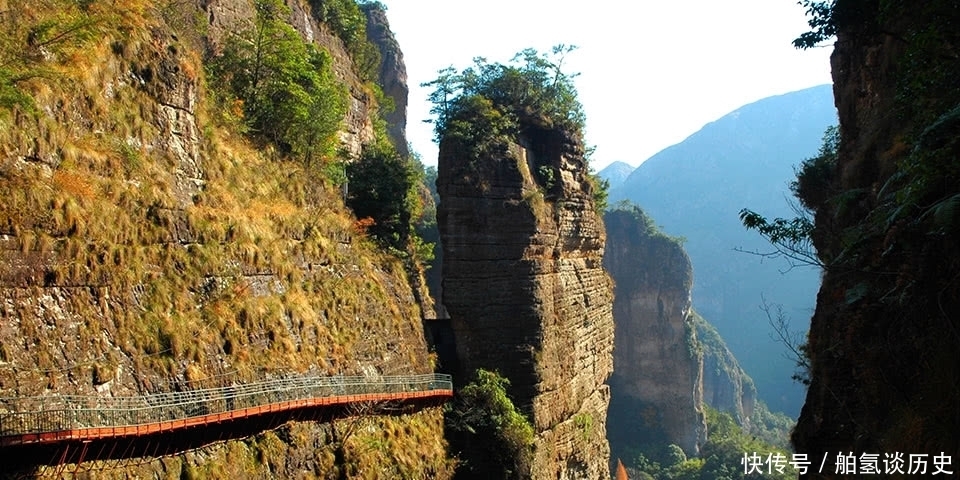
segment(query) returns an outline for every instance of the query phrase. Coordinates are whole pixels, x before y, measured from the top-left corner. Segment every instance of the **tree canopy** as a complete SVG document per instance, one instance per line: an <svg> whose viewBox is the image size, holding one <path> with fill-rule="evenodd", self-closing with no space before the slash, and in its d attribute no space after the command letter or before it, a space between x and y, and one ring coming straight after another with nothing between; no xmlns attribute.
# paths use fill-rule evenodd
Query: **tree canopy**
<svg viewBox="0 0 960 480"><path fill-rule="evenodd" d="M451 67L440 70L437 78L421 85L434 88L428 99L433 103L432 111L436 142L450 131L463 127L456 121L464 112L480 109L490 110L508 122L503 126L515 128L520 119L542 123L546 126L561 128L581 134L586 119L572 80L578 75L564 72L563 67L565 56L577 48L561 44L552 48L550 53L541 53L534 49L526 49L516 54L508 64L492 63L482 57L474 58L474 65L460 72Z"/></svg>
<svg viewBox="0 0 960 480"><path fill-rule="evenodd" d="M416 185L420 183L419 172L409 160L400 156L394 148L383 148L370 147L365 149L361 157L357 160L347 165L346 172L349 179L349 195L346 201L358 219L371 218L374 223L368 227L369 233L375 237L381 245L392 249L401 255L407 252L407 248L412 236L416 236L412 223L422 207L418 201Z"/></svg>
<svg viewBox="0 0 960 480"><path fill-rule="evenodd" d="M224 53L212 61L211 74L226 85L242 110L243 122L252 135L274 143L285 153L290 153L309 163L316 157L330 154L337 145L335 137L347 108L347 92L333 74L330 55L304 40L284 19L289 13L289 8L279 0L256 0L256 19L250 28L237 33L227 39Z"/></svg>
<svg viewBox="0 0 960 480"><path fill-rule="evenodd" d="M855 23L861 23L866 19L872 17L867 12L876 12L881 9L887 10L898 0L859 0L855 1L835 0L801 0L797 2L806 9L810 30L801 34L793 43L796 48L807 49L819 46L824 42L836 36L839 29Z"/></svg>

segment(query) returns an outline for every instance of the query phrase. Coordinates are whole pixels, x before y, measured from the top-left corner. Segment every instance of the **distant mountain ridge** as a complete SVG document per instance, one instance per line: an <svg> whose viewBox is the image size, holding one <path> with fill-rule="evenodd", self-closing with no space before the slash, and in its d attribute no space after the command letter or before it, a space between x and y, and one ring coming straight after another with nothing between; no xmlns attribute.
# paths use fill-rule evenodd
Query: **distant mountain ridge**
<svg viewBox="0 0 960 480"><path fill-rule="evenodd" d="M772 408L796 416L802 403L802 388L790 379L795 365L783 356L783 347L770 339L771 330L763 313L758 307L762 300L782 304L797 330L805 330L811 314L819 281L818 272L804 267L782 274L789 267L781 261L762 258L733 250L769 251L770 247L757 233L746 231L739 221L738 213L743 208L750 208L768 216L794 216L788 201L791 196L787 183L794 178L793 167L817 152L825 129L837 122L831 85L824 85L761 100L742 107L705 126L682 142L660 152L644 162L619 185L611 185L610 202L627 199L639 204L668 234L686 237L685 247L693 262L695 272L693 305L715 325L745 369L755 380L762 397Z"/></svg>
<svg viewBox="0 0 960 480"><path fill-rule="evenodd" d="M609 182L609 188L613 189L623 184L636 167L621 161L615 161L604 168L597 173L601 178Z"/></svg>

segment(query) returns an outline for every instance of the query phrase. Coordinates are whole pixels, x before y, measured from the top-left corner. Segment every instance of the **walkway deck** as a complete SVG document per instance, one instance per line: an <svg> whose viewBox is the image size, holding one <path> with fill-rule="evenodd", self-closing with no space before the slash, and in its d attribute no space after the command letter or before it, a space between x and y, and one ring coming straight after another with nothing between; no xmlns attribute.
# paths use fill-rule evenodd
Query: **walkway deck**
<svg viewBox="0 0 960 480"><path fill-rule="evenodd" d="M364 403L430 401L445 401L453 396L451 376L442 374L379 377L315 376L292 377L217 388L129 397L55 396L17 398L0 398L0 447L64 444L150 436L217 424L274 415L279 413Z"/></svg>

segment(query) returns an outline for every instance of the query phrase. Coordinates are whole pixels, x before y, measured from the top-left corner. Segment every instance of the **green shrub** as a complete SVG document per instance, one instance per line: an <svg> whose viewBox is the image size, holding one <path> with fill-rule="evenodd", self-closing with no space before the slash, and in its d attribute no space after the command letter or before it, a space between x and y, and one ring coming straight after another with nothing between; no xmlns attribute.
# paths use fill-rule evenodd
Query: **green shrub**
<svg viewBox="0 0 960 480"><path fill-rule="evenodd" d="M410 162L403 158L394 149L366 148L360 159L346 166L349 190L347 203L358 219L371 218L375 223L369 227L369 231L383 246L395 249L400 252L406 252L412 229L411 222L414 216L417 173Z"/></svg>
<svg viewBox="0 0 960 480"><path fill-rule="evenodd" d="M601 214L606 211L609 205L609 191L610 185L608 180L604 179L597 174L591 171L587 177L588 183L590 184L596 213Z"/></svg>
<svg viewBox="0 0 960 480"><path fill-rule="evenodd" d="M832 126L827 128L823 136L823 141L817 156L804 160L796 171L796 180L790 183L790 188L794 195L804 207L812 211L818 210L829 199L834 195L832 184L836 167L838 150L840 139L838 126Z"/></svg>
<svg viewBox="0 0 960 480"><path fill-rule="evenodd" d="M580 432L580 434L584 441L588 440L593 433L593 416L589 413L581 413L574 416L573 420L576 427Z"/></svg>
<svg viewBox="0 0 960 480"><path fill-rule="evenodd" d="M476 58L474 65L458 73L452 67L441 70L437 79L421 85L435 88L429 97L433 105L431 111L437 140L450 134L458 134L464 127L462 120L478 109L487 117L491 116L488 110L496 110L500 116L510 120L515 129L520 118L545 126L559 128L581 135L586 120L572 80L577 74L567 74L562 71L564 56L574 50L573 46L557 45L550 54L541 54L533 49L526 49L517 54L509 64L491 63L482 58Z"/></svg>
<svg viewBox="0 0 960 480"><path fill-rule="evenodd" d="M478 478L525 478L529 476L534 438L534 431L528 419L516 408L506 392L509 380L494 372L478 369L474 381L459 390L453 403L448 405L445 417L446 427L451 434L451 443L455 450L460 449L461 473Z"/></svg>
<svg viewBox="0 0 960 480"><path fill-rule="evenodd" d="M253 27L228 37L223 54L214 59L211 65L211 75L216 81L215 85L223 84L230 89L229 95L238 100L249 134L274 144L284 153L291 154L310 164L316 159L332 154L337 144L336 135L347 108L347 90L335 77L331 67L332 60L329 54L304 41L294 29L282 20L290 13L288 7L278 0L257 0L255 4L257 13Z"/></svg>
<svg viewBox="0 0 960 480"><path fill-rule="evenodd" d="M743 457L755 453L765 459L767 455L780 453L788 461L791 457L790 453L782 448L764 442L745 432L729 414L723 413L708 407L707 412L708 437L706 443L701 447L700 458L687 458L683 451L676 445L647 446L642 453L638 454L634 462L634 467L642 473L658 479L728 479L751 478L780 479L795 478L796 472L789 464L785 465L784 472L780 473L774 468L772 472L768 471L765 463L763 475L757 475L754 471L749 475L744 475Z"/></svg>

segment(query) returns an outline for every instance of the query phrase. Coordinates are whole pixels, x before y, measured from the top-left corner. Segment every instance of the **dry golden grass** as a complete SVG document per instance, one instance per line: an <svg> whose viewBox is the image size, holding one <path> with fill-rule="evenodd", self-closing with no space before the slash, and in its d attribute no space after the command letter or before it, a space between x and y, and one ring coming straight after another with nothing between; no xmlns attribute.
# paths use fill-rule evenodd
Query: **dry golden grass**
<svg viewBox="0 0 960 480"><path fill-rule="evenodd" d="M348 419L344 422L358 421L363 422L346 441L347 461L346 467L352 478L374 479L383 478L451 478L455 465L454 461L447 457L445 443L434 434L444 428L441 409L430 409L419 413L410 415L374 417L358 419ZM419 445L414 449L408 448L411 445Z"/></svg>
<svg viewBox="0 0 960 480"><path fill-rule="evenodd" d="M104 37L86 49L71 52L55 82L38 79L27 85L42 113L33 116L18 111L15 126L0 133L4 157L0 193L6 199L0 210L0 226L16 236L22 252L54 252L61 261L51 264L47 282L69 285L106 284L121 290L139 288L134 303L136 321L129 313L118 315L117 344L142 367L176 377L189 366L193 371L207 367L168 361L170 357L208 363L228 343L246 359L254 359L267 365L247 365L241 360L237 368L300 368L351 364L352 341L362 335L353 331L357 311L365 315L400 314L396 306L367 305L368 298L393 299L384 289L404 282L389 272L377 272L373 265L391 262L360 242L339 248L353 239L352 220L334 191L295 164L270 160L243 143L237 136L208 124L204 160L208 182L195 204L181 205L176 196L169 158L154 147L162 133L156 128L156 101L129 81L130 59L155 57L157 46L137 34L156 21L145 14L148 2L120 5L106 2L97 4L100 14L117 20L122 29L104 32ZM279 287L252 295L247 290L247 274L272 274ZM104 310L125 305L81 305L77 313L93 322L106 316ZM245 325L234 329L218 326L230 312L249 312ZM356 266L394 280L373 282L342 272ZM178 59L189 77L200 76L199 60L194 53ZM321 275L335 277L335 281L304 272L303 263L329 266ZM271 332L265 346L254 345L253 329ZM17 161L32 154L51 158L52 165ZM211 276L219 277L220 288L198 294ZM297 344L307 329L316 343L304 346ZM399 321L416 321L416 310L407 310ZM336 348L324 347L333 337L345 343ZM298 355L299 350L321 354L320 358ZM17 146L34 143L33 153ZM212 118L201 110L197 119Z"/></svg>
<svg viewBox="0 0 960 480"><path fill-rule="evenodd" d="M129 390L165 390L193 382L242 381L292 371L356 374L370 361L387 374L431 371L420 328L420 317L399 261L383 254L353 228L356 221L341 201L339 192L318 173L251 146L214 111L204 87L200 56L181 45L171 54L169 36L150 36L150 28L164 29L153 2L94 1L92 11L108 20L98 25L98 36L83 48L67 51L55 65L56 78L38 78L22 84L38 105L35 113L16 110L0 120L0 182L0 234L9 235L22 257L36 259L36 268L17 285L0 284L0 295L15 300L12 310L0 306L0 322L18 327L0 332L0 385L32 385L22 395L54 387L65 393L91 393L95 385L115 380ZM156 98L131 78L132 70L173 54L186 79L198 81L197 129L202 132L200 160L205 183L198 194L185 197L178 193L175 160L166 149ZM385 420L374 427L391 431L390 440L371 457L358 453L359 462L376 461L400 477L421 467L447 472L440 414L434 413ZM281 445L269 437L254 444L232 442L200 467L181 465L187 479L265 473L263 464L282 458ZM41 0L28 13L40 19L57 0ZM33 300L49 294L60 313ZM66 331L72 337L67 348L60 345ZM317 455L332 463L328 452Z"/></svg>
<svg viewBox="0 0 960 480"><path fill-rule="evenodd" d="M432 408L419 413L399 416L365 417L340 421L336 427L342 436L347 429L356 428L346 440L344 464L336 465L335 450L337 446L329 426L310 423L291 423L244 440L218 444L178 456L151 460L136 458L121 464L93 462L81 466L77 472L89 472L97 478L112 479L149 477L179 479L264 478L337 479L342 468L351 479L377 479L392 478L415 479L441 479L452 478L454 462L446 458L445 447L434 433L443 427L440 409ZM43 468L38 473L37 478L57 478L75 472L76 465L68 465L61 468ZM298 459L307 459L313 467L314 471L305 471L294 463Z"/></svg>

